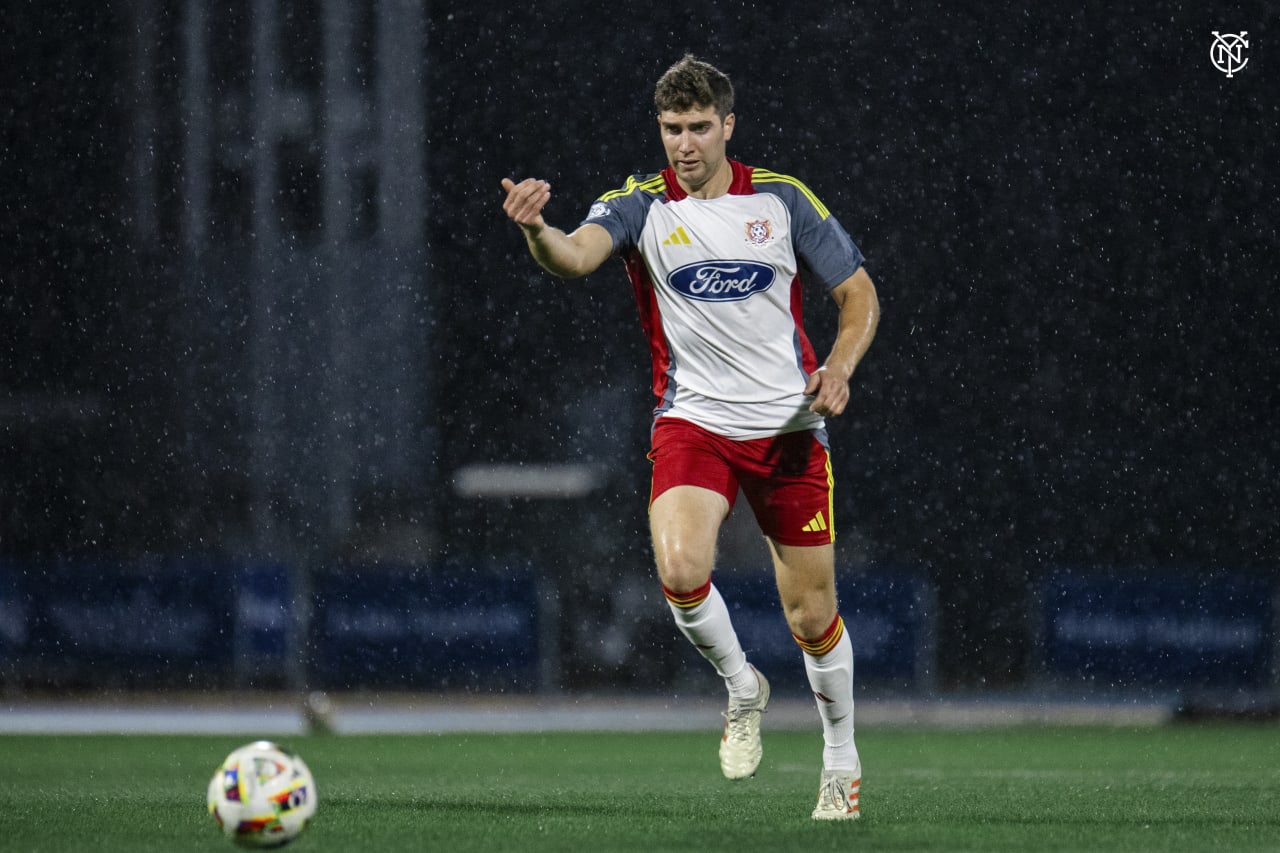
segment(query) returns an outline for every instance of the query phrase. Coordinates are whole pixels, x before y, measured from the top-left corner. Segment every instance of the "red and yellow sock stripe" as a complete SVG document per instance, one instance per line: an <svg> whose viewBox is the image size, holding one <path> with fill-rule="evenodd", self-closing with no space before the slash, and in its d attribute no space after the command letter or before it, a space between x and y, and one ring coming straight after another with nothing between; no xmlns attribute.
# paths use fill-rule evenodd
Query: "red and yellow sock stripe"
<svg viewBox="0 0 1280 853"><path fill-rule="evenodd" d="M686 592L677 592L663 585L663 592L670 604L681 609L691 609L703 603L709 596L711 589L711 584L709 580L706 584L694 590Z"/></svg>
<svg viewBox="0 0 1280 853"><path fill-rule="evenodd" d="M829 627L819 638L812 640L807 640L797 635L793 634L795 641L806 654L815 657L820 657L830 652L844 635L844 622L838 613Z"/></svg>

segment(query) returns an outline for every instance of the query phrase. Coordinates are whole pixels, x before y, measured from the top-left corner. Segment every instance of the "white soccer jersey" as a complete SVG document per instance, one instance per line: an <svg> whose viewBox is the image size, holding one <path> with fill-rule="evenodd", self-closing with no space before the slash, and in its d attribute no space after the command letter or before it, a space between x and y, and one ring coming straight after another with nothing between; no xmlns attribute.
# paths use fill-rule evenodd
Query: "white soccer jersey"
<svg viewBox="0 0 1280 853"><path fill-rule="evenodd" d="M593 204L585 222L605 227L626 264L652 354L655 417L677 416L730 439L751 439L825 426L822 418L807 409L811 400L802 392L818 361L803 329L799 272L802 261L817 284L828 290L848 279L862 265L863 255L837 221L805 186L795 179L732 161L733 180L728 194L710 200L687 196L669 168L655 175L631 177L621 189L605 194Z"/></svg>

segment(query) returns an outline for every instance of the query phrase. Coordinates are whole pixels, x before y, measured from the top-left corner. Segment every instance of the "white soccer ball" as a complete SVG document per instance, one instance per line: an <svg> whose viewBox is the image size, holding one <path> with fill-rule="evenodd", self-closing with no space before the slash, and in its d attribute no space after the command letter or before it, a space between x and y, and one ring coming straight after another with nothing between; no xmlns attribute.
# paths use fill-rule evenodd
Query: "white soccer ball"
<svg viewBox="0 0 1280 853"><path fill-rule="evenodd" d="M225 835L242 847L274 847L286 844L301 833L316 811L317 797L314 779L304 760L268 741L257 741L235 750L227 756L209 783L207 797L208 810L218 823Z"/></svg>

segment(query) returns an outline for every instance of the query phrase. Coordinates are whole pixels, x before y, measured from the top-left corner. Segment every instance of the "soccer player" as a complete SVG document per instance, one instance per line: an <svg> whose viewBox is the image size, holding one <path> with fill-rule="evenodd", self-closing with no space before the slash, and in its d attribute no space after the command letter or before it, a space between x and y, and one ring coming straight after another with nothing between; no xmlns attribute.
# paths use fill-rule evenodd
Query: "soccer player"
<svg viewBox="0 0 1280 853"><path fill-rule="evenodd" d="M566 279L587 275L616 253L625 263L650 347L655 408L649 459L654 463L649 515L657 569L673 618L681 631L724 679L730 696L719 758L724 776L736 780L754 775L762 755L760 720L769 700L769 682L745 658L724 600L711 580L717 534L741 488L767 541L786 620L798 645L823 724L824 745L816 819L858 818L861 764L854 740L853 651L837 608L834 568L832 478L824 419L840 415L849 403L849 379L871 343L880 316L875 289L851 237L809 189L797 179L730 160L725 152L735 125L732 82L714 66L687 55L661 75L655 93L658 127L669 165L657 174L630 177L621 188L602 194L572 234L551 226L541 215L551 193L546 181L502 179L505 212L522 230L533 258L550 273ZM801 265L807 285L827 291L837 307L838 325L833 349L820 365L801 323Z"/></svg>

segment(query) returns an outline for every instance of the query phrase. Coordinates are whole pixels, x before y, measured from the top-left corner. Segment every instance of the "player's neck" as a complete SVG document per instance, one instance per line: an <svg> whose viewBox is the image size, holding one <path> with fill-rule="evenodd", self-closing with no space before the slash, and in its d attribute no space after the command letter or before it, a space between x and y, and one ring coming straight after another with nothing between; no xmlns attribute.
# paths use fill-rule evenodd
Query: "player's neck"
<svg viewBox="0 0 1280 853"><path fill-rule="evenodd" d="M721 165L707 181L696 187L686 184L684 180L677 176L677 180L689 197L704 199L713 199L727 194L732 184L733 176L733 170L730 162L727 158L722 161Z"/></svg>

